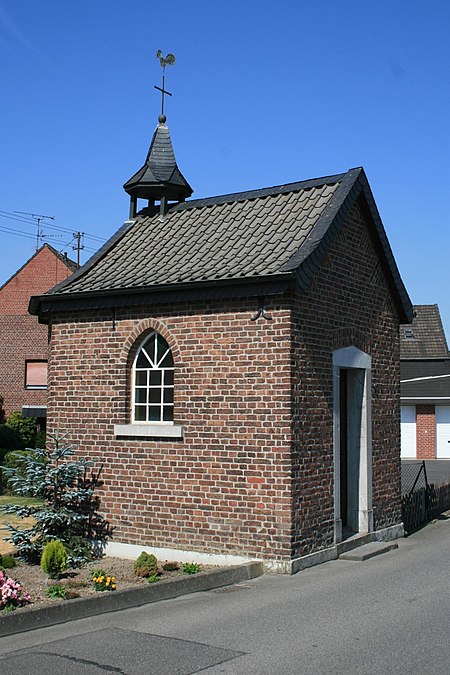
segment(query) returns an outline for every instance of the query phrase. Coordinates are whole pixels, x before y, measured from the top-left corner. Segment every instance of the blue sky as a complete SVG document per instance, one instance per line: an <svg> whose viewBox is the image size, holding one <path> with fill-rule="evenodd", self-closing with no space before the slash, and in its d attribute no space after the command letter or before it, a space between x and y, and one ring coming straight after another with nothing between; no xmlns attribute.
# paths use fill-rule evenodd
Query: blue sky
<svg viewBox="0 0 450 675"><path fill-rule="evenodd" d="M160 99L152 85L160 83L160 67L155 55L158 49L176 54L176 64L167 70L166 87L174 94L165 107L178 164L198 197L280 184L340 172L362 164L365 169L403 279L414 304L438 303L450 338L449 250L450 122L450 3L446 0L325 0L321 2L248 0L170 2L106 0L0 0L1 105L0 126L0 228L20 230L26 237L0 231L0 285L35 251L34 226L2 216L19 211L55 216L49 224L68 231L45 228L49 243L71 253L71 231L82 231L106 240L128 216L128 198L121 186L143 163L159 113ZM96 248L100 240L85 238L86 247Z"/></svg>

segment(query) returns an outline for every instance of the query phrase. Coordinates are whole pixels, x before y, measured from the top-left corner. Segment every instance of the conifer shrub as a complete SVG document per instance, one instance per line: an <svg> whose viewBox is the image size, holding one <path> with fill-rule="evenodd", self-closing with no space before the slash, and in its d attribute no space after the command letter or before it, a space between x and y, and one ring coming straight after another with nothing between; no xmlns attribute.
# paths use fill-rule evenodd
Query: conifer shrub
<svg viewBox="0 0 450 675"><path fill-rule="evenodd" d="M67 552L62 542L58 540L50 540L44 547L41 559L41 569L52 579L56 579L67 569L68 557Z"/></svg>
<svg viewBox="0 0 450 675"><path fill-rule="evenodd" d="M54 435L50 435L46 448L37 448L31 452L15 453L15 466L3 469L3 475L7 478L8 488L13 490L16 495L32 497L41 503L28 505L6 504L0 507L1 511L13 514L20 518L34 517L34 525L25 529L8 524L9 539L14 545L19 559L31 564L39 564L44 546L49 540L58 539L63 543L68 553L68 564L72 567L81 565L97 555L112 532L111 527L99 514L100 501L95 492L100 485L101 466L97 473L90 472L93 463L88 460L74 458L74 449L63 442L66 435L57 431Z"/></svg>
<svg viewBox="0 0 450 675"><path fill-rule="evenodd" d="M142 577L150 577L158 575L158 562L156 557L152 554L148 554L147 552L143 551L136 560L134 564L134 570L136 575Z"/></svg>

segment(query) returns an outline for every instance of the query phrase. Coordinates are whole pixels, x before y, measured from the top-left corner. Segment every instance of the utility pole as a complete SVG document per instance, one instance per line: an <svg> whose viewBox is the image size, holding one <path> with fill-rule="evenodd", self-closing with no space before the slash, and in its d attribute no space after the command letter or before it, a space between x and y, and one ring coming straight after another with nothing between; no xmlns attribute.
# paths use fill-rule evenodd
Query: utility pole
<svg viewBox="0 0 450 675"><path fill-rule="evenodd" d="M37 221L36 247L36 253L39 249L40 239L43 239L43 234L41 228L41 221L46 219L50 220L54 220L55 218L51 216L31 213L27 212L17 211L15 212L17 213L30 216L34 219L33 220Z"/></svg>
<svg viewBox="0 0 450 675"><path fill-rule="evenodd" d="M76 241L76 245L71 247L73 248L72 249L77 251L77 263L78 269L80 266L80 252L84 249L84 245L82 243L82 238L85 234L82 232L76 231L78 232L73 233L73 237Z"/></svg>

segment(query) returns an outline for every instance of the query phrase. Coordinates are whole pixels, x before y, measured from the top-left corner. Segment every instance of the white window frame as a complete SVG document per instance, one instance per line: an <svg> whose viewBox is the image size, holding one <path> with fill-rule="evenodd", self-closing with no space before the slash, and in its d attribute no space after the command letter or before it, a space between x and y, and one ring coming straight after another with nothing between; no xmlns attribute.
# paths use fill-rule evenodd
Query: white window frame
<svg viewBox="0 0 450 675"><path fill-rule="evenodd" d="M157 359L157 352L158 338L161 338L167 345L167 341L156 331L152 331L145 339L142 343L137 352L133 363L131 379L132 381L132 404L131 419L133 424L144 424L173 425L173 412L174 408L173 397L174 387L173 383L167 386L164 382L167 372L171 372L173 381L174 370L174 366L168 367L161 367L160 365L169 354L172 356L169 344L161 357ZM152 390L161 391L160 404L159 402L160 414L159 419L148 420L149 395ZM136 382L138 372L161 372L161 385L153 385L149 384L149 375L147 375L147 383L139 386ZM154 366L149 368L138 368L137 363L142 351L147 359ZM147 392L146 403L140 403L136 401L136 393L138 389ZM154 335L155 337L155 350L152 356L145 348L147 344ZM142 420L136 419L136 407L141 407L146 410L146 419ZM172 390L172 403L164 403L164 390ZM165 407L172 409L172 420L166 420L163 419ZM153 407L157 407L156 403Z"/></svg>
<svg viewBox="0 0 450 675"><path fill-rule="evenodd" d="M130 382L131 386L131 424L119 425L114 425L114 432L116 436L124 436L144 438L149 437L183 438L183 427L174 424L173 417L174 403L164 403L164 388L169 389L174 393L174 384L164 386L165 372L170 371L174 374L175 367L158 367L164 360L168 353L172 353L170 347L164 337L156 331L152 331L142 342L135 356L131 370ZM136 389L143 389L147 390L146 403L141 405L147 407L146 416L148 418L149 392L154 389L161 389L160 406L160 420L137 420L135 412L140 403L136 401ZM161 385L150 385L148 374L146 385L136 385L136 372L151 372L153 371L161 371ZM153 368L137 368L137 362L143 350L148 362L155 364ZM167 345L167 349L159 359L156 358L158 337L162 339ZM152 337L156 335L155 344L155 351L152 357L145 349L145 346ZM172 407L172 420L161 419L164 415L164 407Z"/></svg>

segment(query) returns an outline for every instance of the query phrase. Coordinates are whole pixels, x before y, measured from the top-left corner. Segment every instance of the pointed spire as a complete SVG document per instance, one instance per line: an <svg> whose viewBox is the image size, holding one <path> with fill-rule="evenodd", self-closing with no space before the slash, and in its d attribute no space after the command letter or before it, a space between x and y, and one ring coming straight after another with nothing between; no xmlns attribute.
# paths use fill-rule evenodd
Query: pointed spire
<svg viewBox="0 0 450 675"><path fill-rule="evenodd" d="M158 118L158 123L152 139L145 163L123 186L125 190L130 196L130 217L135 217L137 209L137 199L147 199L150 205L160 200L164 212L168 201L183 201L192 194L193 190L181 173L177 165L168 128L166 124L166 117L164 113L164 94L172 95L164 89L165 66L174 64L175 57L169 53L164 59L159 50L157 56L163 69L162 88L156 87L162 93L162 111Z"/></svg>

